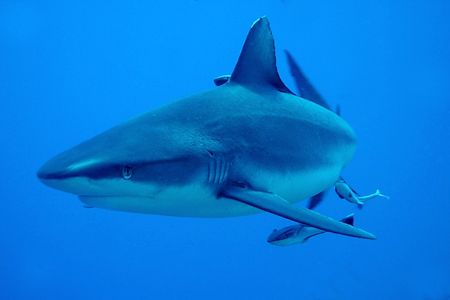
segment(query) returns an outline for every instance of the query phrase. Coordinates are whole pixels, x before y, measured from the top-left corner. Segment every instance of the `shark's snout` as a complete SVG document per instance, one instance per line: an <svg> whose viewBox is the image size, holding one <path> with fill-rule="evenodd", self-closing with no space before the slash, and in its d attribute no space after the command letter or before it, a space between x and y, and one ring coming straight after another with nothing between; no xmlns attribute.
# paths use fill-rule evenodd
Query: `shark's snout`
<svg viewBox="0 0 450 300"><path fill-rule="evenodd" d="M89 183L89 177L99 163L93 159L82 158L77 155L77 151L69 150L58 155L43 164L37 171L37 176L42 183L53 188L63 191L76 194L85 193ZM79 186L75 188L75 183L79 183Z"/></svg>
<svg viewBox="0 0 450 300"><path fill-rule="evenodd" d="M68 167L69 166L58 166L52 161L54 160L50 160L43 165L41 167L37 172L37 176L40 180L44 182L47 180L59 180L67 178L74 177L75 176L75 172L71 171Z"/></svg>
<svg viewBox="0 0 450 300"><path fill-rule="evenodd" d="M51 159L41 166L37 173L38 178L42 180L59 180L66 179L74 177L81 176L88 173L96 161L92 159L80 159L75 156L70 152L74 151L66 151L55 157Z"/></svg>
<svg viewBox="0 0 450 300"><path fill-rule="evenodd" d="M67 165L61 165L55 158L48 161L41 166L37 172L37 176L41 182L50 187L60 190L67 191L67 189L63 186L65 186L64 182L69 178L74 177L74 174L71 173L67 167Z"/></svg>

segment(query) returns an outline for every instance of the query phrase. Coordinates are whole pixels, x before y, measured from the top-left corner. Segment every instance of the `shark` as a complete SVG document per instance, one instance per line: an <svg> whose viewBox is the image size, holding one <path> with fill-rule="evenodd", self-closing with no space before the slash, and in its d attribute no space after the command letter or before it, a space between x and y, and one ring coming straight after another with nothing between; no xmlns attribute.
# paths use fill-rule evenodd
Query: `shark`
<svg viewBox="0 0 450 300"><path fill-rule="evenodd" d="M335 113L315 103L295 95L282 81L277 70L274 40L267 16L256 19L251 27L231 76L222 80L213 89L178 100L122 123L50 159L37 172L38 178L49 187L76 195L87 206L121 211L187 217L232 217L267 212L304 225L328 232L365 239L376 239L372 233L337 220L307 208L295 206L295 202L312 196L332 187L355 152L356 136L349 124Z"/></svg>

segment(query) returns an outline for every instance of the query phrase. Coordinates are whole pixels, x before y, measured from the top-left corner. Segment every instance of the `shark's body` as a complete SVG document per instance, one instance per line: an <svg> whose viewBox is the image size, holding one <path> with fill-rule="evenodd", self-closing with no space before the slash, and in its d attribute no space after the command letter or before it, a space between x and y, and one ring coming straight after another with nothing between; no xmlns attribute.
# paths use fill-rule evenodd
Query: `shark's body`
<svg viewBox="0 0 450 300"><path fill-rule="evenodd" d="M283 93L274 93L270 100L243 87L231 84L222 86L204 94L193 96L144 115L137 119L113 129L63 154L76 162L94 159L100 162L120 162L125 152L130 152L125 163L131 166L147 162L152 165L156 160L161 166L154 170L147 170L140 190L134 187L132 191L122 191L127 183L119 176L116 183L111 185L111 179L106 180L111 186L107 196L120 196L111 201L105 200L101 197L87 197L81 198L92 206L159 214L186 216L232 216L256 212L254 208L232 201L218 201L217 196L223 186L231 182L244 184L260 190L276 193L290 202L299 201L332 185L338 177L344 163L352 156L354 142L351 129L334 114L308 101L299 101L298 97ZM102 188L99 192L94 185L91 191L80 190L80 195L105 196ZM304 145L317 145L316 150L312 151ZM117 135L122 137L121 143L116 144ZM165 186L165 190L157 190L160 184ZM63 160L63 165L72 164ZM94 149L95 153L83 149ZM139 197L133 201L131 195ZM139 157L135 163L133 157Z"/></svg>
<svg viewBox="0 0 450 300"><path fill-rule="evenodd" d="M275 64L275 56L272 37L267 19L262 17L253 25L233 73L228 82L210 91L183 99L129 121L59 155L42 167L37 175L48 185L80 196L81 200L90 206L128 211L179 216L212 217L226 217L256 213L261 209L289 219L329 231L358 237L373 238L371 234L309 210L295 207L288 204L316 194L333 185L338 178L342 169L351 158L355 149L355 136L349 125L336 114L316 104L293 95L280 80Z"/></svg>

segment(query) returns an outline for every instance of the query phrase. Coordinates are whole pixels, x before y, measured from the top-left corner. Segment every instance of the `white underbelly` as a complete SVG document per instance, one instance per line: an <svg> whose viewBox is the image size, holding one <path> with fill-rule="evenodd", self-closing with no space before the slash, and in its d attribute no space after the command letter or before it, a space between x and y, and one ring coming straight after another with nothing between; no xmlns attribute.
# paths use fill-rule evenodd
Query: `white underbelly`
<svg viewBox="0 0 450 300"><path fill-rule="evenodd" d="M214 189L205 182L200 182L185 186L171 186L163 188L142 185L134 187L133 193L127 193L123 196L118 194L107 196L81 196L80 200L90 206L108 209L141 213L193 217L227 217L254 214L262 211L234 200L223 198L217 198ZM292 203L305 199L320 192L333 185L340 173L340 167L333 168L329 167L307 171L291 172L285 174L261 171L252 174L252 187L277 194ZM146 195L145 190L159 190L155 195Z"/></svg>
<svg viewBox="0 0 450 300"><path fill-rule="evenodd" d="M306 199L323 191L333 186L336 181L340 176L341 168L340 166L328 166L325 168L321 168L305 171L292 172L285 174L276 175L267 173L267 174L262 173L256 184L267 187L267 190L278 195L292 203Z"/></svg>
<svg viewBox="0 0 450 300"><path fill-rule="evenodd" d="M205 185L200 184L181 187L169 187L154 196L83 196L79 199L89 206L115 210L151 214L190 217L227 217L251 214L262 212L257 209L233 200L221 198L217 198L212 189Z"/></svg>

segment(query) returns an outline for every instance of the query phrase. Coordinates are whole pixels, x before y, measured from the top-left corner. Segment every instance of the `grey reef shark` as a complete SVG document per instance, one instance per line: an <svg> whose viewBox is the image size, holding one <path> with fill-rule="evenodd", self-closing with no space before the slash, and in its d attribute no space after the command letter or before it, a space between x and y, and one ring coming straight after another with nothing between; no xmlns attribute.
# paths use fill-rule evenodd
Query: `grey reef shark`
<svg viewBox="0 0 450 300"><path fill-rule="evenodd" d="M175 216L204 217L227 217L253 214L264 211L322 231L368 239L376 239L371 233L321 214L309 208L294 206L294 202L316 195L333 186L340 177L341 171L351 159L355 151L356 139L354 131L338 114L318 104L295 95L281 80L277 70L274 43L268 19L264 16L255 21L249 32L235 67L230 77L218 81L219 85L206 92L184 98L130 120L84 142L58 155L46 163L36 173L43 183L53 188L77 195L87 206L124 211Z"/></svg>

